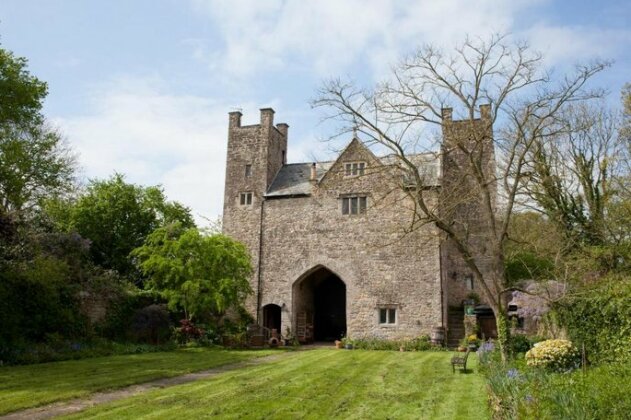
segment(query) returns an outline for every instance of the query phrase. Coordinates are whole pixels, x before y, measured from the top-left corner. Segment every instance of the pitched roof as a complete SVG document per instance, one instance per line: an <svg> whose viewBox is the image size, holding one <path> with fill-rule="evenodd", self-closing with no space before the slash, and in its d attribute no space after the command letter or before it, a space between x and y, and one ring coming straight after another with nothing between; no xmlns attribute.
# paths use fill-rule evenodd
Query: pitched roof
<svg viewBox="0 0 631 420"><path fill-rule="evenodd" d="M312 191L313 186L310 181L310 177L312 162L296 163L283 165L270 186L265 196L271 198L277 197L298 196L310 195ZM425 179L425 186L436 186L440 185L440 159L435 155L431 153L425 153L421 154L413 154L406 157L416 164L421 174ZM324 162L316 162L316 170L318 183L333 165L336 161L326 161ZM396 156L389 155L377 159L385 165L396 165L398 161Z"/></svg>
<svg viewBox="0 0 631 420"><path fill-rule="evenodd" d="M312 186L310 179L312 162L302 163L285 164L280 170L273 181L265 196L268 197L293 196L298 195L310 195ZM319 181L330 168L333 164L332 160L327 162L316 162L316 166L317 180Z"/></svg>

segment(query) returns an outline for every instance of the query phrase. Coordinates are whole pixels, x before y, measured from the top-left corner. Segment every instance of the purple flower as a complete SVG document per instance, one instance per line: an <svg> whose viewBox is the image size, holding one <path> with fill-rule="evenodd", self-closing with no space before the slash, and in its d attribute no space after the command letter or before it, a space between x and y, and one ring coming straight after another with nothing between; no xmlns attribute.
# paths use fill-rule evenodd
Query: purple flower
<svg viewBox="0 0 631 420"><path fill-rule="evenodd" d="M507 371L507 376L510 378L517 378L520 376L518 370L514 368L512 368Z"/></svg>

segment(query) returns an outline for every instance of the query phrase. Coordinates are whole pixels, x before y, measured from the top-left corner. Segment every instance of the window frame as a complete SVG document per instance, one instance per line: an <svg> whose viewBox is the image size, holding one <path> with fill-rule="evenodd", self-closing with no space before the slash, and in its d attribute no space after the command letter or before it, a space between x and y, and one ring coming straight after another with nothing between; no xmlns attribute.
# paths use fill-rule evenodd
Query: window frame
<svg viewBox="0 0 631 420"><path fill-rule="evenodd" d="M342 215L347 216L359 216L367 213L368 203L368 194L353 194L351 195L345 195L340 197L341 201L341 207Z"/></svg>
<svg viewBox="0 0 631 420"><path fill-rule="evenodd" d="M377 309L377 318L379 326L384 327L388 327L397 326L399 318L398 311L398 307L394 305L380 305ZM383 321L385 318L385 322Z"/></svg>
<svg viewBox="0 0 631 420"><path fill-rule="evenodd" d="M351 162L344 162L344 177L349 178L364 176L366 167L367 166L365 161L355 161Z"/></svg>
<svg viewBox="0 0 631 420"><path fill-rule="evenodd" d="M252 176L252 164L245 164L245 177L248 178Z"/></svg>
<svg viewBox="0 0 631 420"><path fill-rule="evenodd" d="M253 193L251 192L241 192L239 195L239 205L242 206L251 206L253 202Z"/></svg>

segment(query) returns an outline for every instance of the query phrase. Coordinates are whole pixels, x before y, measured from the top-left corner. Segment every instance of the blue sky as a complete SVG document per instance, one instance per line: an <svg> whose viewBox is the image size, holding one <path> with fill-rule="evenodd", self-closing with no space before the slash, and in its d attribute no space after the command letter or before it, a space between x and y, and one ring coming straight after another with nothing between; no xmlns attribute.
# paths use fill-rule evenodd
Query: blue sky
<svg viewBox="0 0 631 420"><path fill-rule="evenodd" d="M562 69L578 61L599 58L616 60L614 66L596 80L611 91L611 102L616 104L622 84L631 81L631 2L627 0L595 1L503 0L322 0L318 1L126 0L1 0L0 5L0 44L29 60L30 71L50 85L44 113L59 127L78 154L83 177L107 177L115 171L125 173L130 181L149 185L162 184L169 197L190 206L198 219L218 217L222 208L228 111L243 108L245 124L258 122L258 108L272 106L276 111L276 121L290 124L288 159L293 162L327 157L328 146L320 140L333 132L331 126L319 123L323 111L311 109L309 102L322 80L333 76L350 77L368 86L384 77L393 61L423 43L434 43L448 47L469 35L486 36L493 32L509 32L545 53L547 64Z"/></svg>

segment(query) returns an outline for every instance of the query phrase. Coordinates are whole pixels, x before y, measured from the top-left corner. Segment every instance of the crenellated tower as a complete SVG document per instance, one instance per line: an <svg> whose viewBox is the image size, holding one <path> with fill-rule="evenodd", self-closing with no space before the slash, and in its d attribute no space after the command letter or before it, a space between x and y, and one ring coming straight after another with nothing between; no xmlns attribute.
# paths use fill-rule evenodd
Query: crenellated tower
<svg viewBox="0 0 631 420"><path fill-rule="evenodd" d="M256 311L259 286L259 268L264 199L264 195L286 160L288 125L283 123L274 125L274 109L264 107L260 112L260 123L253 125L241 125L242 112L229 112L229 123L223 217L223 232L246 245L252 257L253 274L251 284L255 295L247 304L252 314Z"/></svg>
<svg viewBox="0 0 631 420"><path fill-rule="evenodd" d="M453 119L452 109L446 108L442 110L442 125L443 141L441 149L441 159L442 175L440 199L440 209L443 219L449 221L453 230L466 241L474 252L473 258L484 273L490 269L488 255L490 248L489 233L493 230L488 226L489 218L483 213L488 211L489 202L481 192L479 174L483 173L490 190L490 206L495 212L496 200L496 190L494 178L495 160L492 122L491 105L480 105L478 118L458 120ZM484 299L481 285L476 282L472 272L458 251L453 240L447 239L441 246L442 274L445 315L448 320L448 335L452 345L457 345L457 341L468 331L461 331L463 315L461 304L474 294ZM478 314L478 322L486 322L481 319L490 314ZM465 330L470 330L465 315ZM471 319L474 325L476 321L474 315Z"/></svg>

